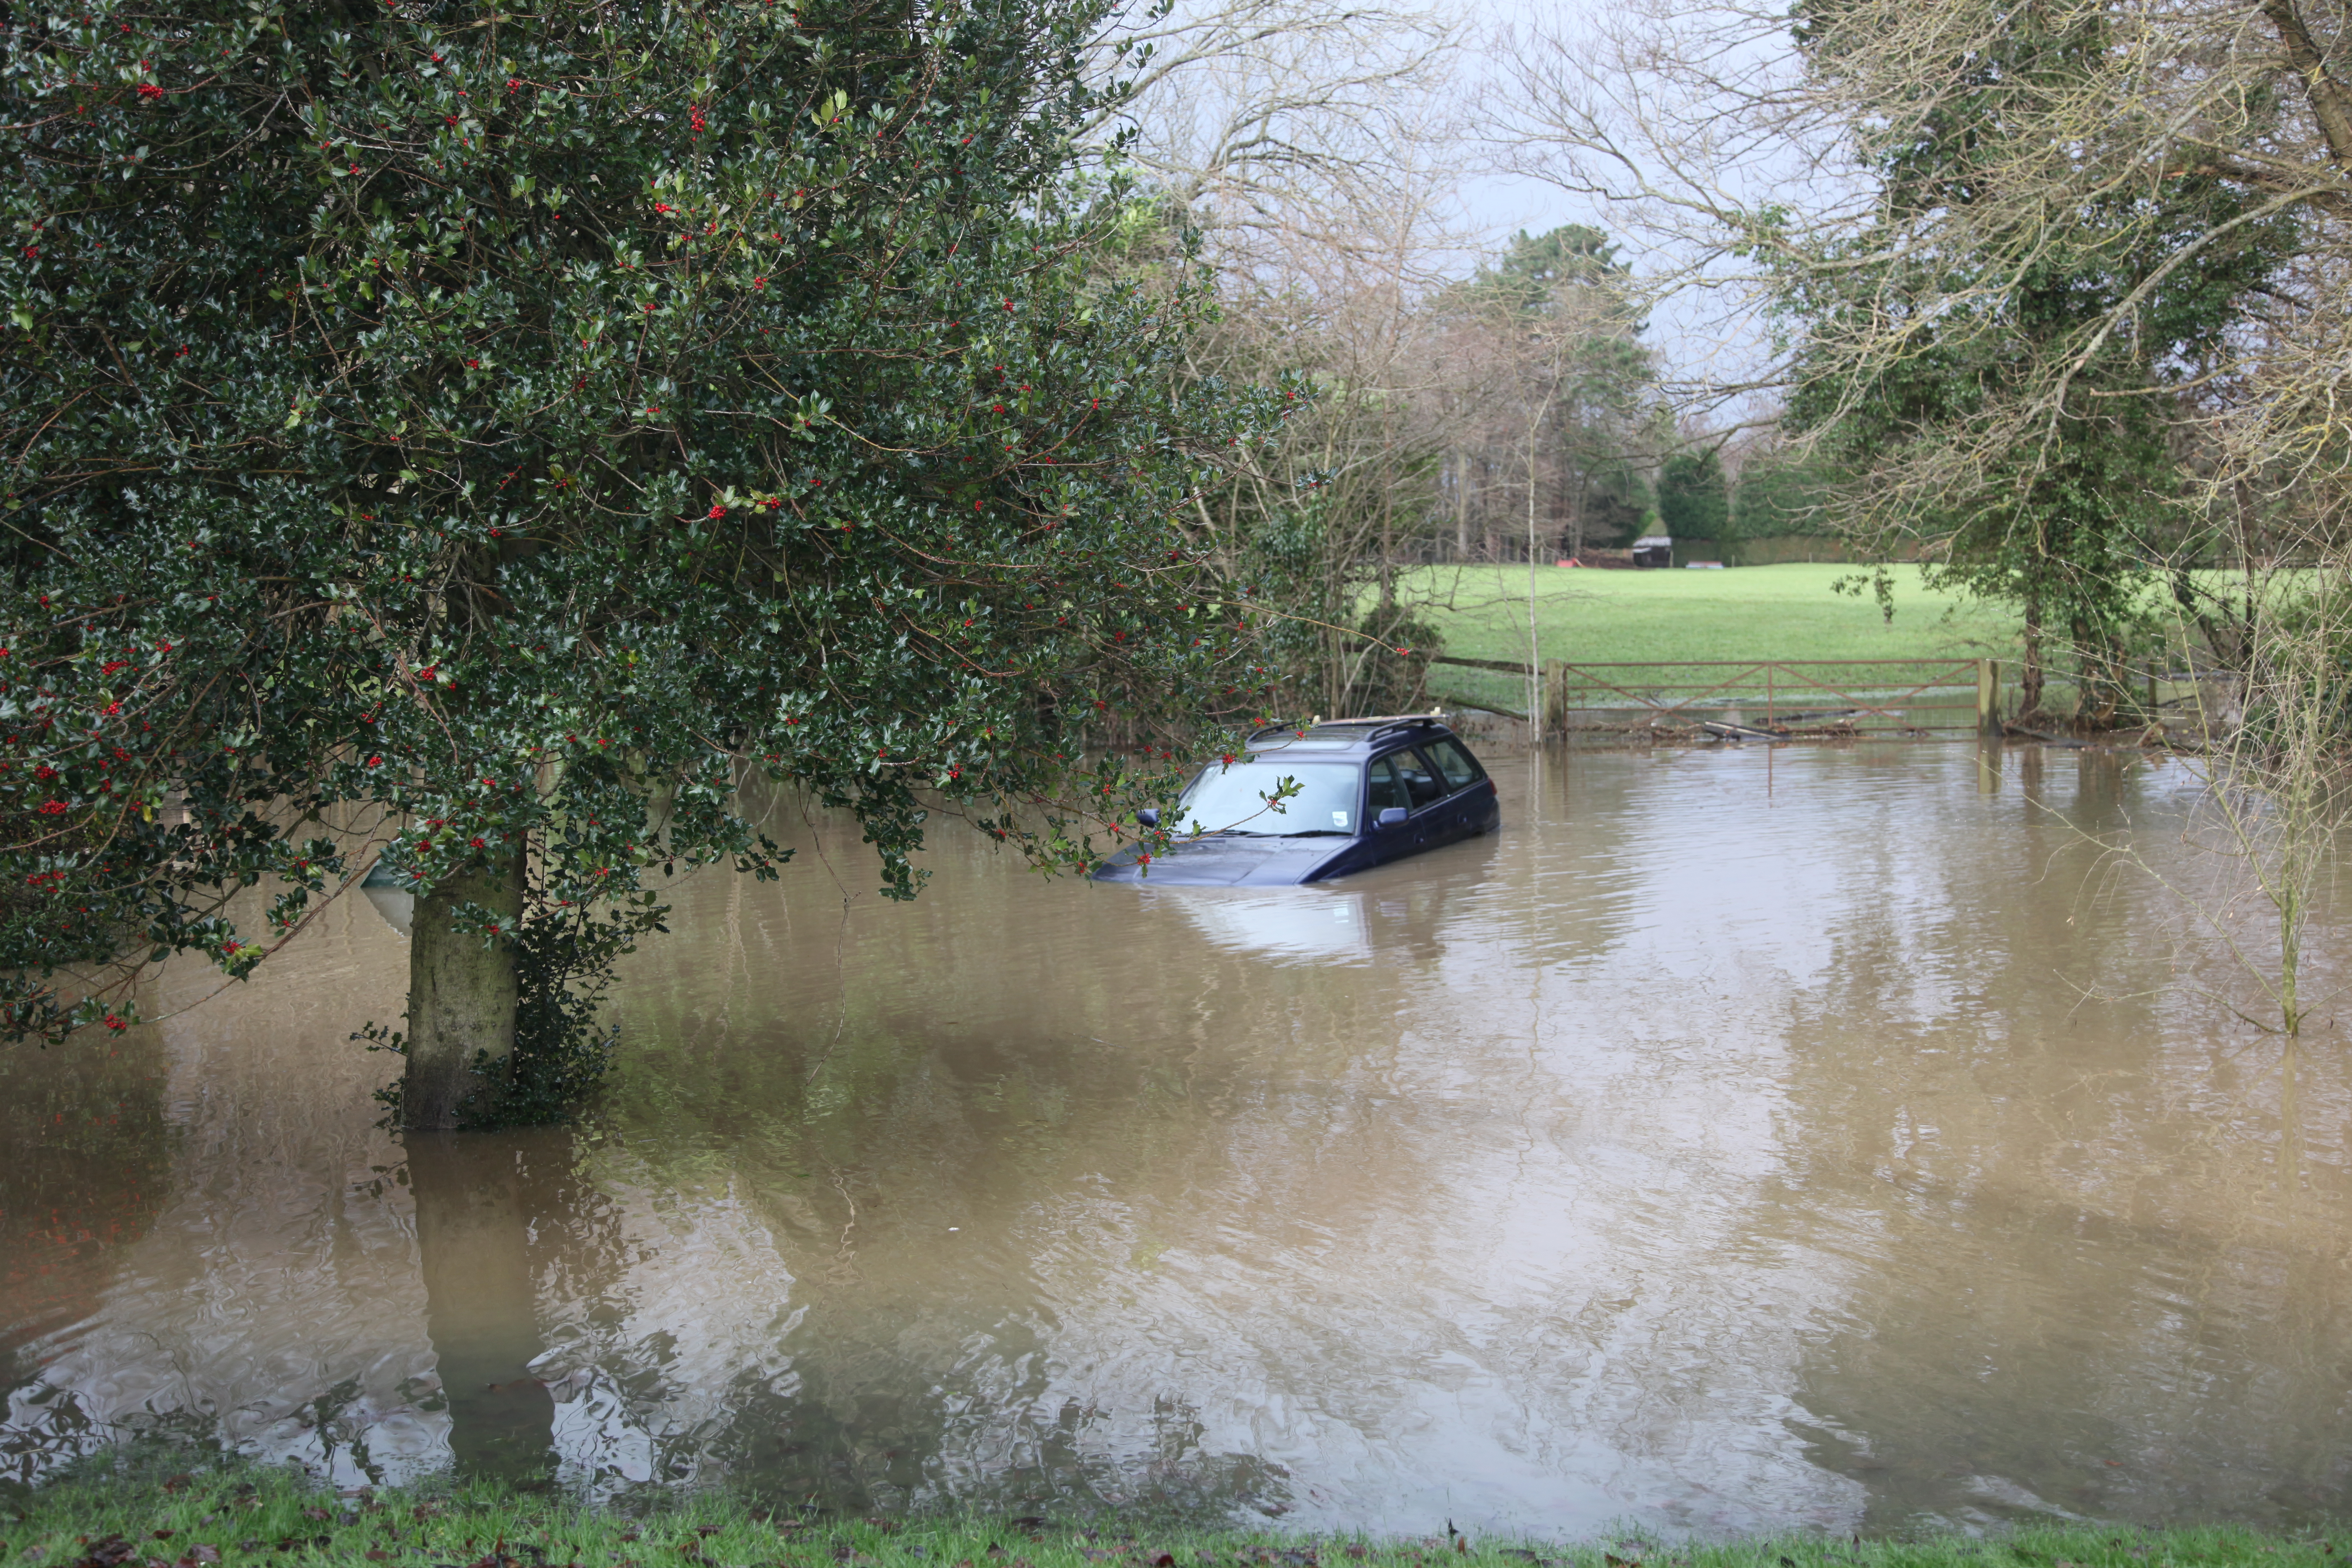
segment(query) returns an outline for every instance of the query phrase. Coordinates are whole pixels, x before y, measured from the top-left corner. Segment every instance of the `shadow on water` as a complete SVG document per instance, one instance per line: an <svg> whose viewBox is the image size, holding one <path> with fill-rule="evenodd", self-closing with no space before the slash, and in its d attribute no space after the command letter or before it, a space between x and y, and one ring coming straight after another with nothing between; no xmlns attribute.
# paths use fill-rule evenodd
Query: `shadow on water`
<svg viewBox="0 0 2352 1568"><path fill-rule="evenodd" d="M7 1167L0 1192L0 1388L22 1387L37 1379L43 1340L96 1313L121 1249L135 1243L152 1227L170 1192L173 1142L163 1106L162 1076L152 1039L134 1038L90 1047L80 1042L53 1054L0 1050L0 1163Z"/></svg>
<svg viewBox="0 0 2352 1568"><path fill-rule="evenodd" d="M679 885L674 936L631 960L617 994L625 1047L609 1093L577 1131L397 1142L371 1124L386 1063L345 1043L359 1022L397 1016L402 941L363 903L339 906L264 976L91 1055L0 1060L0 1342L11 1348L0 1466L29 1477L111 1434L175 1425L358 1485L460 1468L600 1494L705 1484L865 1513L961 1502L1062 1514L1106 1505L1374 1529L1875 1529L2052 1516L2340 1520L2352 1512L2340 1436L2352 1082L2332 1037L2307 1041L2292 1082L2296 1143L2278 1050L2211 1002L2245 980L2100 845L2119 834L2184 878L2226 875L2180 844L2181 772L2128 758L2021 748L1877 748L1500 759L1505 832L1335 885L1283 890L1044 883L971 839L942 837L920 901L880 900L854 827L785 808L775 827L806 851L779 885L708 877ZM174 968L151 1012L217 984Z"/></svg>
<svg viewBox="0 0 2352 1568"><path fill-rule="evenodd" d="M29 1052L0 1054L0 1146L9 1151L9 1204L0 1214L0 1289L6 1289L16 1320L7 1326L13 1339L35 1334L79 1318L94 1307L110 1251L135 1240L151 1227L169 1184L171 1143L160 1100L159 1073L148 1043L131 1040L37 1060Z"/></svg>

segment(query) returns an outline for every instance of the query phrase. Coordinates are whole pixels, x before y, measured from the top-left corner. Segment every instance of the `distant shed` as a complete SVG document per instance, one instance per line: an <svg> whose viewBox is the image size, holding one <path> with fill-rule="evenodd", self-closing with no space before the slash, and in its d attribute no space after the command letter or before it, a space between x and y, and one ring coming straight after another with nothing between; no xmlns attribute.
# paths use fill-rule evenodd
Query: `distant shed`
<svg viewBox="0 0 2352 1568"><path fill-rule="evenodd" d="M1671 566L1673 540L1669 536L1654 535L1638 538L1633 542L1632 552L1634 565L1643 568L1663 568Z"/></svg>

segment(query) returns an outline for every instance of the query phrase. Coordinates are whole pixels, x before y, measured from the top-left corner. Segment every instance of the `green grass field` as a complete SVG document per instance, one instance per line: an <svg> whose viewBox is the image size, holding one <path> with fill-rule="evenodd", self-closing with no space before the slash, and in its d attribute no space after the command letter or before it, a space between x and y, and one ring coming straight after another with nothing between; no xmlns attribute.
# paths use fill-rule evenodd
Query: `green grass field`
<svg viewBox="0 0 2352 1568"><path fill-rule="evenodd" d="M1853 566L1798 563L1712 571L1536 569L1537 622L1542 658L1587 662L2015 657L2019 626L2011 610L1927 590L1915 567L1895 566L1895 614L1890 626L1867 590L1859 596L1833 592L1832 584L1857 574ZM1424 568L1412 586L1436 602L1427 613L1442 632L1446 655L1521 662L1529 655L1527 567L1448 567ZM1508 676L1438 665L1431 674L1432 692L1518 708L1524 701L1524 685Z"/></svg>
<svg viewBox="0 0 2352 1568"><path fill-rule="evenodd" d="M721 1494L639 1494L622 1506L591 1507L558 1494L481 1481L404 1492L388 1487L335 1494L277 1467L193 1460L184 1474L122 1474L102 1455L52 1487L0 1490L0 1562L29 1568L194 1568L303 1564L303 1568L2319 1568L2342 1563L2325 1533L2270 1534L2227 1525L2152 1530L2094 1522L2022 1523L2011 1533L1978 1537L1937 1533L1910 1540L1792 1534L1723 1541L1671 1541L1643 1533L1578 1542L1538 1534L1403 1537L1342 1531L1307 1535L1263 1525L1187 1522L1149 1511L1073 1509L1067 1501L1034 1504L1034 1517L971 1512L866 1519L751 1504Z"/></svg>

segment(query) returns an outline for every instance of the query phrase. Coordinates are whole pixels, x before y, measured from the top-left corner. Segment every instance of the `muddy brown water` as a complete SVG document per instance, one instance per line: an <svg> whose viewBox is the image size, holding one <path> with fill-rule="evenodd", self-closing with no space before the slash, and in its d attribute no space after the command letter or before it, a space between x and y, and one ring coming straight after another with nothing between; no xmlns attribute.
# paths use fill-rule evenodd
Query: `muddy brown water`
<svg viewBox="0 0 2352 1568"><path fill-rule="evenodd" d="M0 1058L0 1467L23 1479L126 1431L184 1430L361 1484L462 1466L596 1491L710 1483L867 1512L968 1502L1050 1513L1112 1501L1372 1531L1895 1530L2050 1516L2312 1522L2352 1513L2346 1047L2325 1011L2284 1077L2280 1043L2230 1016L2257 994L2176 899L2099 848L2127 833L2159 870L2218 896L2232 868L2181 837L2191 782L2179 766L2099 755L1919 747L1499 759L1504 833L1327 888L1119 889L1039 879L968 837L942 837L918 903L885 902L853 827L782 813L799 856L779 885L709 876L679 888L676 934L631 962L619 1006L627 1041L612 1092L583 1131L402 1142L372 1125L386 1063L346 1037L398 1011L403 940L353 898L247 984L116 1040ZM194 1002L218 977L184 966L159 982L151 1012ZM2259 946L2258 910L2219 910Z"/></svg>

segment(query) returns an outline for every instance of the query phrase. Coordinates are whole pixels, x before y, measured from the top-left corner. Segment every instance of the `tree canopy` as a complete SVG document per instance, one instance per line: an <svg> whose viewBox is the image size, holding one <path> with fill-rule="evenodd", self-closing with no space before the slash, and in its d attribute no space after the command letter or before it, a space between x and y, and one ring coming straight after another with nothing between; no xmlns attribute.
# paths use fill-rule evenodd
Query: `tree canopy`
<svg viewBox="0 0 2352 1568"><path fill-rule="evenodd" d="M1122 188L1072 180L1088 6L992 0L919 12L863 1L507 10L469 3L92 5L68 17L18 12L5 40L8 353L0 395L8 456L0 641L1 964L7 1030L46 1037L130 1018L128 993L75 967L196 948L242 975L373 854L484 952L604 952L659 922L659 879L701 862L772 875L781 855L743 815L736 785L759 772L857 813L901 897L929 811L950 808L1048 864L1087 864L1098 833L1170 777L1083 751L1087 724L1113 717L1148 741L1251 710L1250 613L1204 565L1182 521L1221 458L1272 426L1281 397L1175 380L1174 368L1205 305L1203 279L1180 268L1158 289L1101 283L1082 246ZM228 896L269 878L284 886L259 922L233 920Z"/></svg>

